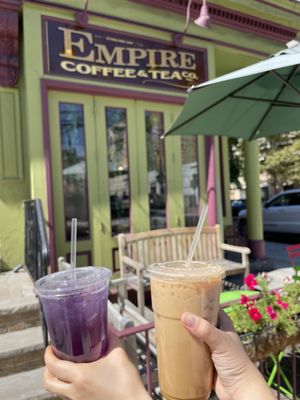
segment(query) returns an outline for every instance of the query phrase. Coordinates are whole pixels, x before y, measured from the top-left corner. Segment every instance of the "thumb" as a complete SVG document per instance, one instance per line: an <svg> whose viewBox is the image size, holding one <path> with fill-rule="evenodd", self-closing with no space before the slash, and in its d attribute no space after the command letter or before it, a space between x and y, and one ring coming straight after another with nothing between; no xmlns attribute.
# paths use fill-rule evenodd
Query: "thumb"
<svg viewBox="0 0 300 400"><path fill-rule="evenodd" d="M204 341L209 347L211 351L214 351L222 339L222 331L216 328L210 323L206 320L191 313L186 312L182 315L181 320L185 328L194 336Z"/></svg>

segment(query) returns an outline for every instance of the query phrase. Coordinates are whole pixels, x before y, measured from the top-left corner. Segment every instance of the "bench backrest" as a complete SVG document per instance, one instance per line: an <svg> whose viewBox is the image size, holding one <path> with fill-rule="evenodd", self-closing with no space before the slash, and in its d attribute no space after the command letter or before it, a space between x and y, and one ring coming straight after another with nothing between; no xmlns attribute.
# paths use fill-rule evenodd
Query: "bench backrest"
<svg viewBox="0 0 300 400"><path fill-rule="evenodd" d="M119 247L120 265L122 269L122 257L126 256L147 266L153 263L175 260L186 260L195 231L195 227L183 227L181 228L170 228L131 234L122 234L118 235ZM222 251L220 248L220 225L212 227L203 227L199 241L195 252L194 259L201 260L210 260L222 258Z"/></svg>

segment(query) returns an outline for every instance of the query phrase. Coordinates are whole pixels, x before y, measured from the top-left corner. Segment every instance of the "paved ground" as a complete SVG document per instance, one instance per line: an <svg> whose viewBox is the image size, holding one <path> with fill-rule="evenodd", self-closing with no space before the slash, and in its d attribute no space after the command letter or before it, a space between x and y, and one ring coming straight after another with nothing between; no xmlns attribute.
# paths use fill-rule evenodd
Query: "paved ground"
<svg viewBox="0 0 300 400"><path fill-rule="evenodd" d="M300 237L297 235L291 235L275 234L273 235L266 235L266 256L272 261L273 265L273 269L289 267L290 265L287 255L286 248L288 245L300 243ZM300 258L299 260L300 264Z"/></svg>
<svg viewBox="0 0 300 400"><path fill-rule="evenodd" d="M250 272L256 274L262 272L269 272L281 268L285 268L290 267L290 263L287 254L286 247L291 244L300 243L300 238L295 235L271 235L273 236L268 235L266 238L265 245L266 255L265 259L257 261L255 260L250 260ZM243 280L242 276L234 276L226 279L240 286L243 285Z"/></svg>
<svg viewBox="0 0 300 400"><path fill-rule="evenodd" d="M288 267L291 265L287 256L286 246L289 245L285 243L281 243L270 241L266 241L265 244L266 251L266 255L269 260L271 260L271 262L273 269Z"/></svg>

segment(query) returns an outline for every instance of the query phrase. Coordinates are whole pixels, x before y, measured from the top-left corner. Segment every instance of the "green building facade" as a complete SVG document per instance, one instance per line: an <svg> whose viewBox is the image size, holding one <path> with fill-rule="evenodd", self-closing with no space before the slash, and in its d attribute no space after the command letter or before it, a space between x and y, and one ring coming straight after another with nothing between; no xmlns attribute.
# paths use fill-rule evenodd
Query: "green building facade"
<svg viewBox="0 0 300 400"><path fill-rule="evenodd" d="M24 262L24 200L41 198L48 228L51 251L51 266L54 271L57 257L68 257L70 250L70 226L72 217L78 218L78 265L105 265L117 267L116 235L121 232L135 232L174 226L195 225L202 205L207 199L208 161L207 140L203 137L174 137L161 140L160 136L172 123L186 98L186 89L192 84L206 80L251 64L279 50L287 42L296 38L300 19L300 6L288 0L239 0L209 1L212 29L203 29L191 22L186 35L180 35L184 29L186 3L179 0L98 0L84 1L0 0L0 22L2 41L0 52L0 252L3 270ZM214 160L215 221L226 227L232 224L229 194L229 164L228 141L224 138L213 138ZM251 225L251 240L261 242L263 236L258 212L257 229ZM251 167L248 163L249 194L259 190L255 177L251 177ZM257 148L253 146L246 151L247 163L257 156ZM192 2L193 20L199 15L201 1Z"/></svg>

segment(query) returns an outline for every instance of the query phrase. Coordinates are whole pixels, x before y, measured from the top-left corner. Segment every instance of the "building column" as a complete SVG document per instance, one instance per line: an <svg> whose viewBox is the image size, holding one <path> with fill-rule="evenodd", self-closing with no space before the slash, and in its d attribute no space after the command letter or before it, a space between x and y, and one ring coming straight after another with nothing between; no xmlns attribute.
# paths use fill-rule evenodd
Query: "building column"
<svg viewBox="0 0 300 400"><path fill-rule="evenodd" d="M251 257L258 259L265 257L265 246L263 232L262 209L260 181L259 147L257 141L244 141L245 165L245 174L247 189L246 187L247 220L248 246L251 250Z"/></svg>
<svg viewBox="0 0 300 400"><path fill-rule="evenodd" d="M214 136L207 136L205 139L206 166L206 178L207 194L208 214L207 221L209 226L214 226L217 222L217 213L216 182L215 159L215 155Z"/></svg>

